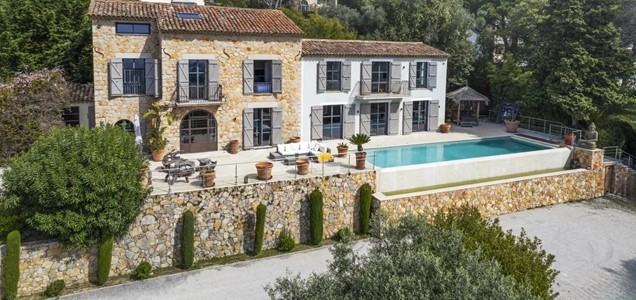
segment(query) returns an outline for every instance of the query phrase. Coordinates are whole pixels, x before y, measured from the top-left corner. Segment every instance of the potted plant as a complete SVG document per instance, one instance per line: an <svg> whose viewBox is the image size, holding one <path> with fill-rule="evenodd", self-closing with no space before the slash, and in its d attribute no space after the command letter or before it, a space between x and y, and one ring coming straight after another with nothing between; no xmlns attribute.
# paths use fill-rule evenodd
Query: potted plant
<svg viewBox="0 0 636 300"><path fill-rule="evenodd" d="M363 147L362 146L370 141L370 136L366 134L362 134L358 133L360 134L354 134L349 140L350 143L357 145L356 160L356 169L360 170L365 169L366 156L366 152L363 151Z"/></svg>
<svg viewBox="0 0 636 300"><path fill-rule="evenodd" d="M504 123L506 128L506 131L510 133L517 133L517 130L520 122L514 118L509 118L511 119L504 119Z"/></svg>
<svg viewBox="0 0 636 300"><path fill-rule="evenodd" d="M167 128L166 126L162 126L162 119L165 119L168 125L172 125L172 114L167 111L167 107L160 106L158 102L153 102L151 108L144 113L143 118L150 118L151 124L151 128L149 131L149 140L152 153L152 157L154 161L161 161L165 154L165 149L168 141L162 136Z"/></svg>
<svg viewBox="0 0 636 300"><path fill-rule="evenodd" d="M300 159L296 159L297 174L300 175L307 175L309 172L309 168L310 162L308 158L298 158Z"/></svg>
<svg viewBox="0 0 636 300"><path fill-rule="evenodd" d="M212 169L205 169L200 171L201 178L202 180L202 184L204 188L210 187L214 187L216 174L214 168L210 168Z"/></svg>
<svg viewBox="0 0 636 300"><path fill-rule="evenodd" d="M338 158L339 156L341 158L346 157L349 148L347 143L346 142L342 142L337 145L338 154Z"/></svg>
<svg viewBox="0 0 636 300"><path fill-rule="evenodd" d="M255 164L257 171L257 178L260 180L268 180L272 178L272 173L273 163L264 161Z"/></svg>
<svg viewBox="0 0 636 300"><path fill-rule="evenodd" d="M233 154L234 154L238 153L239 149L239 141L235 139L234 140L230 140L228 148L228 153Z"/></svg>
<svg viewBox="0 0 636 300"><path fill-rule="evenodd" d="M301 141L301 137L297 136L294 136L290 138L289 143L299 143Z"/></svg>
<svg viewBox="0 0 636 300"><path fill-rule="evenodd" d="M573 145L573 143L576 137L572 132L568 132L563 134L564 142L565 145Z"/></svg>
<svg viewBox="0 0 636 300"><path fill-rule="evenodd" d="M451 128L451 120L447 118L446 123L442 124L440 128L442 133L449 133Z"/></svg>

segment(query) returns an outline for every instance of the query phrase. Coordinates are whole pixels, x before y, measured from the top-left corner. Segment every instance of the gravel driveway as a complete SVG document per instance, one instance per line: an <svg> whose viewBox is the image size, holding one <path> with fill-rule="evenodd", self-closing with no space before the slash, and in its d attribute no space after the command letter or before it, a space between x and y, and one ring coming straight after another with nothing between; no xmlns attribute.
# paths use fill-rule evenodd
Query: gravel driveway
<svg viewBox="0 0 636 300"><path fill-rule="evenodd" d="M556 256L555 268L561 271L557 278L558 286L554 287L560 294L560 299L636 299L636 213L632 210L603 199L590 202L570 203L500 216L502 227L518 232L523 226L530 236L538 236L543 242L544 249ZM116 286L64 297L61 299L267 299L263 287L289 271L294 274L300 273L305 276L312 272L322 272L326 270L327 262L331 257L326 247L321 249L184 273ZM366 249L364 244L358 244L358 248Z"/></svg>

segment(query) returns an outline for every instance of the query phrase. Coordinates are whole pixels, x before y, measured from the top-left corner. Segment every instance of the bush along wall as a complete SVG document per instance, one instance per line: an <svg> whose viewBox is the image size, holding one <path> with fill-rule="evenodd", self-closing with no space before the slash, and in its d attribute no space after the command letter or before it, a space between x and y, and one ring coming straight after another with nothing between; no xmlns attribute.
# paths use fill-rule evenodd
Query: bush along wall
<svg viewBox="0 0 636 300"><path fill-rule="evenodd" d="M319 245L322 241L323 233L323 196L321 192L317 189L310 194L310 222L309 226L310 232L311 244L315 245Z"/></svg>
<svg viewBox="0 0 636 300"><path fill-rule="evenodd" d="M16 230L9 233L6 239L6 252L4 264L3 282L5 299L10 300L16 299L17 297L18 284L20 275L19 271L20 253L20 248L21 244L20 237L20 232Z"/></svg>
<svg viewBox="0 0 636 300"><path fill-rule="evenodd" d="M257 207L256 217L255 236L253 255L257 255L261 252L262 248L264 234L264 230L266 214L266 206L260 203Z"/></svg>
<svg viewBox="0 0 636 300"><path fill-rule="evenodd" d="M98 257L97 280L97 285L104 285L106 282L109 276L111 265L112 251L114 240L113 236L109 234L104 234L100 242L98 253Z"/></svg>
<svg viewBox="0 0 636 300"><path fill-rule="evenodd" d="M188 210L183 215L182 241L181 247L182 259L182 265L184 269L189 269L192 267L194 260L194 214Z"/></svg>
<svg viewBox="0 0 636 300"><path fill-rule="evenodd" d="M360 199L359 218L360 226L359 230L361 234L368 234L369 230L369 225L371 212L372 194L372 187L366 183L361 186L360 191Z"/></svg>

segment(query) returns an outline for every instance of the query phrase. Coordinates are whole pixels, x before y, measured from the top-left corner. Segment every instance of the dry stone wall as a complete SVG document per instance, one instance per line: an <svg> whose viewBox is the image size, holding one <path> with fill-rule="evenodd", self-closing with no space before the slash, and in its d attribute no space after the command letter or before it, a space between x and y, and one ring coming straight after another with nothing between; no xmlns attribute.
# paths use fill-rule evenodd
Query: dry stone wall
<svg viewBox="0 0 636 300"><path fill-rule="evenodd" d="M195 214L195 261L243 253L252 249L256 207L260 202L268 206L263 247L267 249L276 247L279 233L285 228L290 230L297 241L308 241L308 221L309 217L308 194L317 188L323 192L324 210L324 237L333 237L341 227L348 226L354 229L357 225L358 191L361 184L368 183L375 187L375 172L371 171L351 174L264 183L180 193L152 196L146 199L142 212L132 224L128 234L115 241L110 276L128 275L143 261L149 261L154 268L171 266L179 264L180 237L182 213L191 209ZM63 278L68 285L86 283L95 276L96 264L96 248L84 250L64 249L54 242L23 244L21 253L19 295L28 295L42 292L50 282ZM4 250L0 246L0 266L4 257Z"/></svg>
<svg viewBox="0 0 636 300"><path fill-rule="evenodd" d="M631 169L624 165L620 164L616 164L612 166L613 170L613 178L611 178L611 183L609 187L609 192L613 194L621 196L629 199L636 202L636 170Z"/></svg>

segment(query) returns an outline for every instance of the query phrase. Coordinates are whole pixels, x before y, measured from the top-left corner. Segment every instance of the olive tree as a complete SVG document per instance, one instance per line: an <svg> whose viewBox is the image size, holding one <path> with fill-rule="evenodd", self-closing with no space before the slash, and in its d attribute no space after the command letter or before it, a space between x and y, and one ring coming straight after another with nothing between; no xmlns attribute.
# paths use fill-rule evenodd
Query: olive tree
<svg viewBox="0 0 636 300"><path fill-rule="evenodd" d="M141 186L142 170L147 164L133 136L116 126L107 125L93 129L73 128L55 129L35 142L27 152L13 160L3 175L4 187L1 203L5 207L19 212L28 227L51 237L56 238L63 244L69 246L86 247L96 244L102 236L118 236L124 234L139 212L148 191Z"/></svg>

